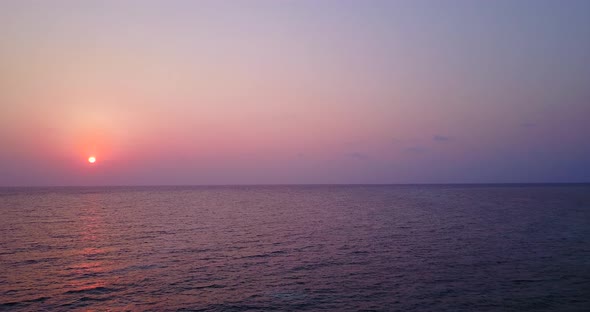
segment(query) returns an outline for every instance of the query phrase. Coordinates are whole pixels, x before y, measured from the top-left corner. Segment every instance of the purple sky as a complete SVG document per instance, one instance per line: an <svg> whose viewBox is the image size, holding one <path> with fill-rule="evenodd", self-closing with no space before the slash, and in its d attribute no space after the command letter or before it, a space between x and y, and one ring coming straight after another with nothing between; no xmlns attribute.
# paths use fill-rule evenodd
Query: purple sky
<svg viewBox="0 0 590 312"><path fill-rule="evenodd" d="M499 182L590 182L590 1L226 1L41 1L3 0L0 7L0 186L35 185L224 184L322 183L476 183ZM98 158L94 165L87 162L89 155Z"/></svg>

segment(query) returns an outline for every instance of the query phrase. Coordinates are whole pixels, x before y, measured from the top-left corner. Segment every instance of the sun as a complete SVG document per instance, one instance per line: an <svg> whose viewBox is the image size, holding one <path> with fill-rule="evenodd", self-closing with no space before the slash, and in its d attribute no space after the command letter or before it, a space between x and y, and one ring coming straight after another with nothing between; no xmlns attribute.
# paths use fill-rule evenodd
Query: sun
<svg viewBox="0 0 590 312"><path fill-rule="evenodd" d="M96 158L94 156L90 156L88 159L88 162L92 164L96 162Z"/></svg>

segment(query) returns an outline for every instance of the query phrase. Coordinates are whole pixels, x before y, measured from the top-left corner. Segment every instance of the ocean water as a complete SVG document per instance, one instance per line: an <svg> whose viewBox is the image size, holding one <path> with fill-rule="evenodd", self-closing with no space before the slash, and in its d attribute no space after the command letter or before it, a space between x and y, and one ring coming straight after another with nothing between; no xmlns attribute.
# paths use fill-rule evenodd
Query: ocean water
<svg viewBox="0 0 590 312"><path fill-rule="evenodd" d="M590 185L452 185L400 186L274 186L61 188L0 188L0 310L28 311L93 310L169 311L180 310L215 311L590 311Z"/></svg>

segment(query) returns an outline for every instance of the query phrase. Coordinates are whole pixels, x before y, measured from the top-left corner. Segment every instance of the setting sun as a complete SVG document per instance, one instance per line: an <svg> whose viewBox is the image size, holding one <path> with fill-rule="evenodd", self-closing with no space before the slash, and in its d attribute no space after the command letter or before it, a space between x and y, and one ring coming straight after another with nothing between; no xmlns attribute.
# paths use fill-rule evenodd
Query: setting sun
<svg viewBox="0 0 590 312"><path fill-rule="evenodd" d="M93 156L92 156L88 158L88 162L90 163L94 163L96 162L96 158Z"/></svg>

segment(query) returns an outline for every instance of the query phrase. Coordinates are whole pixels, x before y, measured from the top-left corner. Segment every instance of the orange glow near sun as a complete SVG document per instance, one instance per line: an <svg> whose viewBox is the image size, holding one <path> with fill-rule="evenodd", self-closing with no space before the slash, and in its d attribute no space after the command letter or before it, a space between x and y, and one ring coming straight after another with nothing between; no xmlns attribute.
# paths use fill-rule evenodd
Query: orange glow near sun
<svg viewBox="0 0 590 312"><path fill-rule="evenodd" d="M96 158L94 156L90 156L88 159L88 162L92 164L96 162Z"/></svg>

